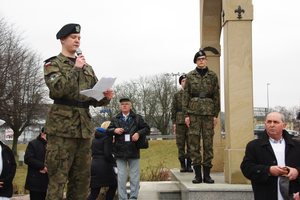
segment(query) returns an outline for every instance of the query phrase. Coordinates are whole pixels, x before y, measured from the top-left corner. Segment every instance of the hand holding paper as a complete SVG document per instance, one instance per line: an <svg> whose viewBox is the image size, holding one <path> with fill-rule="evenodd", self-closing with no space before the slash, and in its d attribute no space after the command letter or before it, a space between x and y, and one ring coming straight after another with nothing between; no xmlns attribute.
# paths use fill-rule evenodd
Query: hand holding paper
<svg viewBox="0 0 300 200"><path fill-rule="evenodd" d="M116 76L115 78L109 77L103 77L94 85L95 86L91 89L80 91L80 94L82 94L89 97L92 97L98 101L102 99L105 95L103 93L112 88L113 85L116 79ZM110 99L114 93L113 94L113 90L112 93L107 94L106 97L109 98L109 96L111 96Z"/></svg>

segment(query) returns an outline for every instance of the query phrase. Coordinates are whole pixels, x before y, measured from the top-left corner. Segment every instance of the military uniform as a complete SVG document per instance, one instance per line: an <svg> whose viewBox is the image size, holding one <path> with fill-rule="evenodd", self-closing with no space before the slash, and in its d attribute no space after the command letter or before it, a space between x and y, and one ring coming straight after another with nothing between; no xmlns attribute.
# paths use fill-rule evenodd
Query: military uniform
<svg viewBox="0 0 300 200"><path fill-rule="evenodd" d="M54 100L54 104L50 108L46 121L45 128L47 135L47 141L45 165L48 168L49 182L46 199L57 200L62 199L65 185L68 180L67 199L85 199L90 181L91 147L91 138L94 131L89 110L89 105L98 106L106 106L110 101L105 98L99 101L89 97L79 94L80 91L92 88L98 81L91 66L87 65L84 70L78 67L75 67L75 63L61 53L58 56L47 59L44 66L44 76L46 84L50 91L50 98ZM58 34L58 39L63 36Z"/></svg>
<svg viewBox="0 0 300 200"><path fill-rule="evenodd" d="M199 166L201 171L201 165L203 165L204 169L209 169L212 167L213 151L214 121L215 116L217 119L220 109L220 99L218 78L216 74L212 71L207 68L207 73L203 76L200 75L196 68L187 74L187 77L184 89L183 100L183 108L185 117L190 117L190 126L188 134L188 139L190 144L191 150L191 157L196 174L195 166ZM203 142L203 160L200 151L200 140L202 136Z"/></svg>
<svg viewBox="0 0 300 200"><path fill-rule="evenodd" d="M178 150L178 159L179 159L182 166L180 171L182 172L187 171L188 166L185 166L186 161L185 160L186 158L190 169L190 147L188 141L188 137L187 132L188 134L188 128L186 124L185 123L185 119L182 108L182 101L183 91L181 88L181 90L177 92L173 95L172 102L171 115L171 119L173 124L176 124L176 143Z"/></svg>

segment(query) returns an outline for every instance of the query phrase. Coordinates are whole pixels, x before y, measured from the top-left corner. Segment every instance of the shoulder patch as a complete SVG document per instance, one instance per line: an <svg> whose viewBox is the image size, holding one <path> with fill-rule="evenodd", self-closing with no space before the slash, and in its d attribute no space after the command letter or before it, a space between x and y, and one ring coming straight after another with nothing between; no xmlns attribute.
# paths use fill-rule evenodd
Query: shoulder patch
<svg viewBox="0 0 300 200"><path fill-rule="evenodd" d="M57 57L58 56L53 56L49 58L44 61L46 64L49 63L49 61ZM51 64L52 63L50 63L50 64Z"/></svg>
<svg viewBox="0 0 300 200"><path fill-rule="evenodd" d="M45 65L46 68L48 66L51 65L51 62L47 62Z"/></svg>

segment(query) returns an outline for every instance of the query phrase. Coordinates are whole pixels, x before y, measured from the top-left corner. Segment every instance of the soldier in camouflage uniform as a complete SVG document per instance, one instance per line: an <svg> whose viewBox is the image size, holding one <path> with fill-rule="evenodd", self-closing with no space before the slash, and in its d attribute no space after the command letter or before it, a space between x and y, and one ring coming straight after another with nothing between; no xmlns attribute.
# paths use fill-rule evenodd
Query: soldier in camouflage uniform
<svg viewBox="0 0 300 200"><path fill-rule="evenodd" d="M176 133L176 143L178 150L178 158L180 162L181 166L180 172L193 172L193 170L191 167L190 151L190 147L188 141L188 128L186 124L185 125L185 120L184 115L182 109L182 101L183 91L186 79L186 75L182 75L179 79L179 83L182 87L180 91L177 92L173 95L171 113L171 118L173 125L174 129L174 133Z"/></svg>
<svg viewBox="0 0 300 200"><path fill-rule="evenodd" d="M212 166L213 152L213 144L214 128L217 123L217 119L220 109L220 99L218 78L217 75L206 66L208 60L204 51L201 50L194 55L194 63L198 65L195 69L188 73L184 89L183 100L183 109L186 123L189 128L188 139L191 149L191 157L196 176L192 183L202 183L201 168L202 164L204 173L203 180L206 183L214 183L214 180L210 176L210 170ZM200 151L200 140L202 136L203 150L203 160Z"/></svg>
<svg viewBox="0 0 300 200"><path fill-rule="evenodd" d="M46 200L62 200L65 186L68 180L67 189L67 199L78 200L82 200L86 198L90 180L91 148L91 138L94 131L89 110L89 105L98 106L104 106L108 104L113 96L114 92L110 89L104 92L104 98L99 101L83 95L78 94L80 91L92 88L98 81L91 66L87 64L83 55L75 56L76 49L80 46L80 24L67 24L58 32L56 36L60 41L62 45L62 52L57 56L46 59L44 67L44 76L46 84L50 91L50 98L54 100L54 104L50 108L46 121L45 130L47 134L47 141L45 165L48 170L49 181Z"/></svg>

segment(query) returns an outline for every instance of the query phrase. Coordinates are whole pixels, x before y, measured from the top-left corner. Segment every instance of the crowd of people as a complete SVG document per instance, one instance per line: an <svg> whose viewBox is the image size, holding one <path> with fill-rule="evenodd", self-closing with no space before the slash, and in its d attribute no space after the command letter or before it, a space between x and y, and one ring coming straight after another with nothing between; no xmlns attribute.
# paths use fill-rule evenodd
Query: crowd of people
<svg viewBox="0 0 300 200"><path fill-rule="evenodd" d="M81 52L76 51L80 45L81 37L80 33L81 29L80 24L67 24L58 31L56 38L60 41L62 48L60 54L45 60L44 69L44 76L46 84L49 89L49 95L53 102L49 110L45 124L37 138L31 141L27 147L24 160L28 167L25 188L30 191L30 200L62 200L66 190L66 199L81 200L86 199L89 188L88 200L96 200L102 187L108 188L106 192L106 200L113 200L118 189L118 200L138 199L140 184L140 148L136 142L150 133L150 128L141 116L133 111L130 99L126 97L120 98L120 112L94 130L89 111L89 106L107 106L114 95L114 91L109 89L103 93L104 97L99 101L81 94L80 91L92 88L98 80L92 68L86 61ZM194 56L195 69L179 77L180 90L173 95L171 114L178 152L178 157L181 167L180 172L195 172L194 184L206 183L211 184L215 182L210 175L213 157L213 144L214 130L220 110L220 97L218 76L212 70L207 67L208 58L203 50L199 50ZM245 177L251 180L255 200L276 199L280 200L293 199L299 200L300 182L300 142L292 139L284 129L286 125L284 118L280 113L274 112L267 115L265 124L267 128L262 138L250 141L246 147L245 155L240 167ZM8 200L12 196L13 188L12 181L16 171L16 163L12 150L0 141L0 200ZM128 197L126 188L128 170L130 178L130 193ZM199 146L202 140L203 147Z"/></svg>

